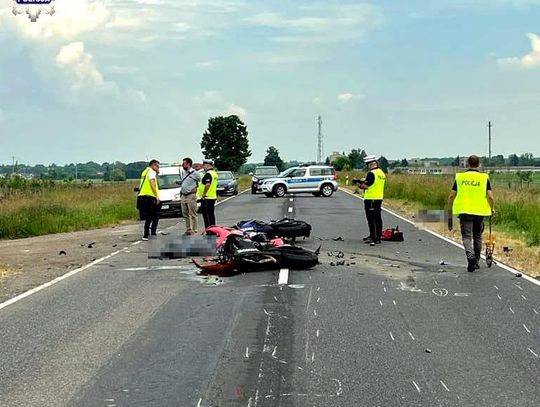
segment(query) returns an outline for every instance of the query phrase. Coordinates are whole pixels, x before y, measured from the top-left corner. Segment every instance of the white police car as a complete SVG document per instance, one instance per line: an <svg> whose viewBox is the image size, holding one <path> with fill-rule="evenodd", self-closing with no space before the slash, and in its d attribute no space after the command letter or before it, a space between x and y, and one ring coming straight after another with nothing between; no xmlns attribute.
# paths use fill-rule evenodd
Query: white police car
<svg viewBox="0 0 540 407"><path fill-rule="evenodd" d="M276 196L277 197L283 197L287 193L311 193L315 196L320 196L329 197L338 189L336 172L334 168L329 166L311 165L312 166L293 167L286 170L277 177L264 180L261 186L262 191L268 197Z"/></svg>

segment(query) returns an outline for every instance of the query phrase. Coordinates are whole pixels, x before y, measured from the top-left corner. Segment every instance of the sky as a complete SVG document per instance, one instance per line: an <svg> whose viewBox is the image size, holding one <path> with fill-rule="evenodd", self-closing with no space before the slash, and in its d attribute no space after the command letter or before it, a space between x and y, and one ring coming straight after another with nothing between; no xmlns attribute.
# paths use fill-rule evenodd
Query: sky
<svg viewBox="0 0 540 407"><path fill-rule="evenodd" d="M377 1L259 0L54 0L55 15L42 15L33 23L26 14L13 15L14 0L0 0L0 163L10 164L13 156L20 164L131 161L155 159L171 163L187 156L202 160L201 138L211 116L236 114L247 124L252 155L247 161L261 163L269 146L275 146L284 160L310 161L317 158L317 115L322 115L325 155L359 148L390 159L488 154L487 122L493 121L493 154L529 153L540 156L540 0L381 0Z"/></svg>

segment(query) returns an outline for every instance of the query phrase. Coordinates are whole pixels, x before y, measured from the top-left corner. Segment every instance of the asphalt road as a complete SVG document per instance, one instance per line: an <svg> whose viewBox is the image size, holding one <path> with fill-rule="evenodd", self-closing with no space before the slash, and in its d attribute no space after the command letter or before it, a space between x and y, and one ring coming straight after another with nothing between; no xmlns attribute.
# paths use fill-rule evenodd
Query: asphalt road
<svg viewBox="0 0 540 407"><path fill-rule="evenodd" d="M467 274L462 250L386 213L385 225L400 225L407 241L366 247L360 239L367 234L362 201L340 191L330 198L316 198L306 195L275 199L243 194L217 207L217 222L228 225L247 218L275 219L288 215L311 222L314 235L298 244L314 249L321 245L321 264L311 271L290 271L287 285L278 285L278 271L251 273L220 280L197 276L188 259L174 260L147 259L146 241L0 310L0 406L251 406L540 406L540 287L497 267ZM182 233L182 223L165 232ZM345 260L344 266L330 265Z"/></svg>

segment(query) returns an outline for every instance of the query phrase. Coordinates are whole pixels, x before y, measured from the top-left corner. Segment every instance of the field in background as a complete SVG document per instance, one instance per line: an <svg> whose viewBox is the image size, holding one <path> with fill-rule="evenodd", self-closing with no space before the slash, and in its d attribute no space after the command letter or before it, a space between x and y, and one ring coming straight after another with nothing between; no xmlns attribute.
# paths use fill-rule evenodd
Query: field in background
<svg viewBox="0 0 540 407"><path fill-rule="evenodd" d="M494 190L496 205L496 214L493 218L493 228L496 240L496 253L497 257L514 266L536 276L540 276L538 265L540 261L540 190L535 188L509 188L502 185L494 184ZM418 221L418 213L422 210L441 210L445 209L447 198L453 183L453 177L439 176L389 174L387 181L385 195L385 205L403 214L409 218ZM459 231L459 223L456 219L454 231L448 232L445 222L431 223L425 226L456 241L461 242ZM363 177L365 173L355 172L341 172L338 178L341 185L345 185L346 178L349 174L349 187L353 192L356 188L350 185L353 178ZM507 247L508 251L503 251L503 247Z"/></svg>

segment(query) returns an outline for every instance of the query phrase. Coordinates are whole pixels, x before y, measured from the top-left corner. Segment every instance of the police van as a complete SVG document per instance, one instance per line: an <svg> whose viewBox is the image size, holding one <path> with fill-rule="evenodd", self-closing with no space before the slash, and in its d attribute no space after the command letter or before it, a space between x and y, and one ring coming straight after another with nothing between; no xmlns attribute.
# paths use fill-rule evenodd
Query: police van
<svg viewBox="0 0 540 407"><path fill-rule="evenodd" d="M293 167L286 170L277 177L264 180L261 186L262 192L268 197L282 197L289 193L311 193L316 196L330 197L338 188L336 172L334 168L330 166L311 165L307 166Z"/></svg>

